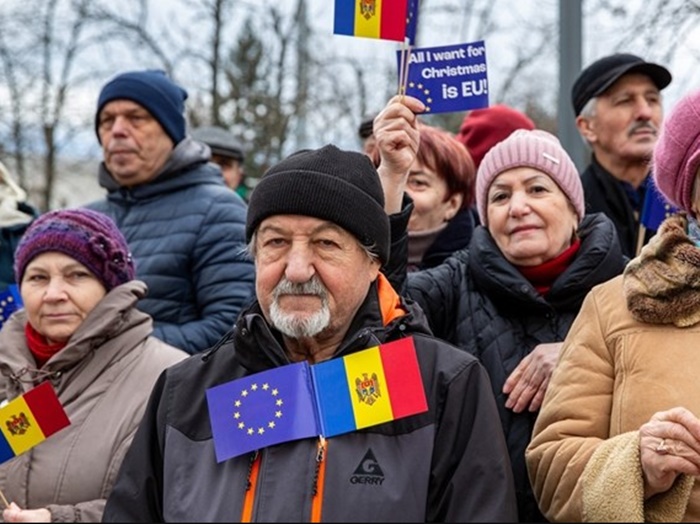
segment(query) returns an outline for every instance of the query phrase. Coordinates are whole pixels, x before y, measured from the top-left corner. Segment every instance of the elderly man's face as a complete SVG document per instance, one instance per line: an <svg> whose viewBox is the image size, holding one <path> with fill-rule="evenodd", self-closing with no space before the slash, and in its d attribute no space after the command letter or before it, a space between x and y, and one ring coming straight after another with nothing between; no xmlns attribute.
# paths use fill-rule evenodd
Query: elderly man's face
<svg viewBox="0 0 700 524"><path fill-rule="evenodd" d="M160 124L144 107L130 100L115 100L106 104L101 111L99 117L98 131L102 145L105 165L120 185L130 187L148 182L159 173L167 160L174 146L172 140L163 129Z"/></svg>
<svg viewBox="0 0 700 524"><path fill-rule="evenodd" d="M631 163L645 162L650 159L663 117L662 98L659 90L650 78L643 74L632 73L623 76L598 98L594 115L587 117L582 115L577 118L577 125L585 139L589 142L599 161L609 167Z"/></svg>
<svg viewBox="0 0 700 524"><path fill-rule="evenodd" d="M313 338L317 342L337 344L342 340L359 307L364 300L371 284L378 276L379 262L371 259L354 236L333 223L315 218L296 215L276 215L263 220L257 230L255 248L256 276L256 293L264 314L270 323L288 337L295 339Z"/></svg>

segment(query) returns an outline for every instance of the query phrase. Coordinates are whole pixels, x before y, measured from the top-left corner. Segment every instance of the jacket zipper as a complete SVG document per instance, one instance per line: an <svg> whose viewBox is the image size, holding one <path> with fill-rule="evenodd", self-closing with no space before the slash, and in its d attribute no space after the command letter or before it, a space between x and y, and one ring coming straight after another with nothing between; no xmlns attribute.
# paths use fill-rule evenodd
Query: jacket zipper
<svg viewBox="0 0 700 524"><path fill-rule="evenodd" d="M245 493L241 518L241 522L251 522L253 511L256 490L261 461L261 455L257 450L251 457L248 474L248 480Z"/></svg>
<svg viewBox="0 0 700 524"><path fill-rule="evenodd" d="M314 484L312 494L311 521L315 523L321 522L321 518L324 492L327 446L327 440L321 435L319 439L316 457L316 468L314 478Z"/></svg>

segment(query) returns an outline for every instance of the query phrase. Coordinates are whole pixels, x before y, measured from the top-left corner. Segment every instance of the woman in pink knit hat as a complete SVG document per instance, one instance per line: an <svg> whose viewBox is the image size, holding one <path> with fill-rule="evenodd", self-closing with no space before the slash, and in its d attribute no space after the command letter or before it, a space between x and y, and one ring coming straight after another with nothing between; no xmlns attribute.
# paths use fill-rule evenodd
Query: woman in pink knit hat
<svg viewBox="0 0 700 524"><path fill-rule="evenodd" d="M656 185L667 200L681 211L665 219L652 239L627 266L623 274L590 292L565 342L558 365L552 377L527 453L527 465L540 506L549 519L559 521L592 521L663 522L700 521L700 417L700 351L700 177L700 89L685 96L665 119L653 153L653 174Z"/></svg>
<svg viewBox="0 0 700 524"><path fill-rule="evenodd" d="M406 171L419 144L415 120L423 105L411 97L393 99L375 121L375 133L382 156L380 167L387 201L386 208L392 219L392 241L390 261L383 269L397 287L420 304L435 335L477 356L490 376L508 446L518 501L520 522L544 521L529 484L524 453L563 341L586 294L594 286L621 273L625 263L612 222L603 215L585 215L584 197L578 171L556 137L542 130L517 130L488 150L479 167L475 184L476 207L482 224L474 230L469 245L435 268L407 274L403 231L411 202L403 196Z"/></svg>

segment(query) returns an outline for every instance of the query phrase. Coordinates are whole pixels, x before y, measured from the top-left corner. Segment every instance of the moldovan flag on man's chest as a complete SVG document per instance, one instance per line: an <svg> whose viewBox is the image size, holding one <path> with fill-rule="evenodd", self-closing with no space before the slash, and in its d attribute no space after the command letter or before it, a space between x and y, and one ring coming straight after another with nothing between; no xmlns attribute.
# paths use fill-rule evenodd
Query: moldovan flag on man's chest
<svg viewBox="0 0 700 524"><path fill-rule="evenodd" d="M47 438L70 424L69 420L57 397L54 389L50 382L46 381L8 403L0 408L0 464L7 461L39 444Z"/></svg>
<svg viewBox="0 0 700 524"><path fill-rule="evenodd" d="M289 441L318 436L331 437L428 411L424 387L412 338L405 338L315 365L304 362L283 366L245 377L211 388L206 391L217 462L255 450Z"/></svg>
<svg viewBox="0 0 700 524"><path fill-rule="evenodd" d="M407 34L408 14L408 0L335 0L334 23L334 33L351 36L403 41Z"/></svg>

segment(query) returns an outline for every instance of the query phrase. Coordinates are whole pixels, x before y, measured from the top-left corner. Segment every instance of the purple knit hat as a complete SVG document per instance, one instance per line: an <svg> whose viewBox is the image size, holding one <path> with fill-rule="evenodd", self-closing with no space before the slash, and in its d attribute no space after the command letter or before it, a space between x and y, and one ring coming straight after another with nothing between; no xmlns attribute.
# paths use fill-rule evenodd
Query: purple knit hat
<svg viewBox="0 0 700 524"><path fill-rule="evenodd" d="M653 173L654 181L659 190L670 203L692 215L692 198L693 186L700 163L700 90L695 90L682 98L665 118L653 154Z"/></svg>
<svg viewBox="0 0 700 524"><path fill-rule="evenodd" d="M490 186L498 175L513 168L522 167L532 167L548 175L560 188L572 204L580 220L585 216L585 204L583 190L579 174L573 162L556 137L548 132L538 129L532 130L518 129L489 150L479 167L476 180L476 197L478 213L482 224L487 225L487 197Z"/></svg>
<svg viewBox="0 0 700 524"><path fill-rule="evenodd" d="M108 291L117 286L135 278L135 267L126 240L113 221L107 215L85 208L50 211L43 214L34 221L24 234L16 250L14 267L16 282L20 283L27 266L36 256L46 252L60 252L78 261L91 271L102 283Z"/></svg>

